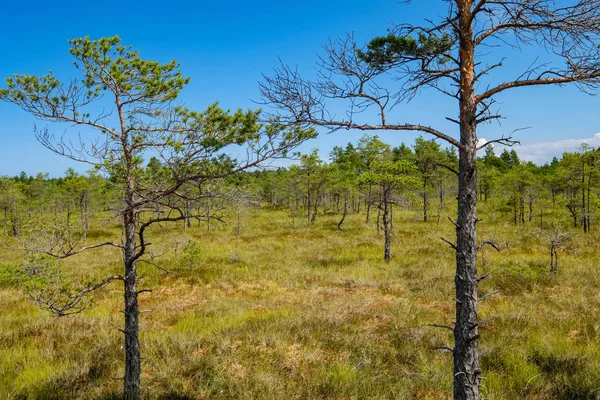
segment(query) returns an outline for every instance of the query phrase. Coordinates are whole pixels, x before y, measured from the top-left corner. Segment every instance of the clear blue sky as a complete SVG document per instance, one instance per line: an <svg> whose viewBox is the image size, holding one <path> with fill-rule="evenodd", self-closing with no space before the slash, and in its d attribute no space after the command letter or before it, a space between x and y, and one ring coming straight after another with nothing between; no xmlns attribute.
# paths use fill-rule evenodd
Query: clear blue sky
<svg viewBox="0 0 600 400"><path fill-rule="evenodd" d="M360 43L385 32L392 22L421 22L423 18L442 14L443 2L439 0L418 0L406 6L395 0L366 2L357 0L309 1L243 1L224 0L216 2L113 1L109 2L47 1L30 0L25 2L5 2L2 7L3 22L0 26L0 39L3 54L0 70L1 80L15 73L42 75L51 70L60 77L68 77L73 71L67 39L78 37L121 36L123 43L138 49L143 58L164 61L176 59L181 63L182 71L193 80L181 96L189 108L202 109L217 99L226 108L257 108L253 100L259 100L258 81L282 60L310 73L322 45L330 38L352 31ZM540 163L563 151L574 149L582 140L600 147L600 138L593 138L600 130L600 100L580 93L574 88L521 89L501 98L500 109L506 117L501 126L489 125L480 130L480 137L491 138L520 127L532 127L518 135L524 146L516 149L525 157ZM0 175L15 175L22 171L32 175L38 172L48 172L53 176L60 176L69 166L83 172L87 168L55 155L40 145L33 136L34 118L10 104L0 102L0 137L3 151L0 160ZM427 92L408 106L396 109L394 116L401 122L429 124L456 135L456 128L443 117L456 115L456 106L432 92ZM333 146L357 140L363 134L345 131L319 137L301 148L306 152L316 147L324 159ZM397 132L380 134L381 138L393 145L414 140L414 135ZM525 63L528 59L527 54L518 54Z"/></svg>

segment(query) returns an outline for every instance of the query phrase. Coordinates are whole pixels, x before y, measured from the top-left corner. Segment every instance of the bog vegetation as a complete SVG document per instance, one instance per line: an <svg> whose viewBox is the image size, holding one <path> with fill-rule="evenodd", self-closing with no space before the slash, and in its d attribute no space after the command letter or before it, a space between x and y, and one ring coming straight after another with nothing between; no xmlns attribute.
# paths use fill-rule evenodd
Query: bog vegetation
<svg viewBox="0 0 600 400"><path fill-rule="evenodd" d="M421 25L401 24L361 46L351 33L330 42L317 62L316 74L306 76L284 63L263 78L259 90L270 113L222 110L216 103L199 112L178 104L178 95L189 83L176 61L162 63L146 60L116 37L70 40L77 76L63 82L51 73L44 76L12 75L0 97L50 125L35 131L38 141L57 154L94 166L86 177L69 171L65 178L2 178L0 189L5 249L2 267L3 325L2 389L11 397L117 397L121 384L124 399L157 398L441 398L451 391L455 400L494 398L600 398L597 349L595 255L595 211L598 206L598 150L586 146L540 167L520 161L514 150L494 154L493 144L516 145L511 134L482 140L480 126L502 118L496 103L517 88L572 84L589 93L600 87L600 4L597 0L560 1L444 0L448 12ZM298 145L317 134L317 130L410 131L431 135L393 149L374 136L365 136L359 143L333 149L327 164L314 153L300 155L297 166L264 172L257 168L293 153ZM392 111L429 88L455 104L455 114L446 116L458 129L441 129ZM517 48L530 60L513 63L509 56ZM55 137L57 123L77 128ZM34 305L61 318L55 320L35 310ZM125 324L114 322L121 311ZM113 296L123 295L121 307Z"/></svg>
<svg viewBox="0 0 600 400"><path fill-rule="evenodd" d="M139 290L153 290L140 294L141 396L150 398L311 399L336 398L446 398L452 390L452 331L437 326L452 325L454 310L452 279L454 263L452 246L456 205L456 153L422 137L413 144L391 148L376 137L365 136L359 143L334 148L328 163L313 154L302 155L297 165L273 170L252 171L224 178L198 189L206 195L188 203L185 209L195 218L151 227L152 246L139 267ZM600 395L600 367L598 313L598 230L593 224L600 186L597 151L584 147L540 167L519 160L515 151L503 151L498 157L490 147L479 159L479 214L482 219L478 268L487 278L481 284L480 297L493 292L480 304L481 330L482 395L489 399L565 399L594 398ZM81 176L70 169L63 178L17 176L0 179L4 250L0 267L1 325L0 387L4 398L120 398L124 371L122 332L122 289L116 284L86 295L71 316L58 318L36 306L60 308L107 274L121 274L122 252L113 246L90 249L87 255L59 260L46 255L120 237L123 223L113 211L121 204L120 191L113 178L93 172ZM143 174L156 174L156 162L150 161L143 169ZM164 210L158 207L143 212L161 214ZM391 249L386 263L386 235Z"/></svg>

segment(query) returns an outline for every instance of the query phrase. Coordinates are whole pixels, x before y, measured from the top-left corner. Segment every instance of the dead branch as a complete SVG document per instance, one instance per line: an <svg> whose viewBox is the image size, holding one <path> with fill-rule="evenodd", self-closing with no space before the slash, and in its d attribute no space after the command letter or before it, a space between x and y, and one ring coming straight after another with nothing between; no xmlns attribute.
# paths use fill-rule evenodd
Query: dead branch
<svg viewBox="0 0 600 400"><path fill-rule="evenodd" d="M457 249L455 244L454 244L448 240L442 237L439 238L446 243L454 250L456 250Z"/></svg>

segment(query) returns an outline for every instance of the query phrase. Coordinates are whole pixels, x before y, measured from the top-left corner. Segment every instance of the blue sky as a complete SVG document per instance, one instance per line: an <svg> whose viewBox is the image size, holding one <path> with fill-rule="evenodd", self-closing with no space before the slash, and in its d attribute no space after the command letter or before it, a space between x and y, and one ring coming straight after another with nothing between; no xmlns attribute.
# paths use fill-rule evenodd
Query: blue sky
<svg viewBox="0 0 600 400"><path fill-rule="evenodd" d="M0 65L0 80L15 73L43 75L51 70L62 79L74 74L67 39L84 36L98 37L120 35L124 43L138 49L143 58L162 61L179 60L182 71L193 80L181 95L188 108L202 109L218 99L224 108L258 108L252 100L260 100L258 81L282 60L310 74L322 45L332 38L353 31L358 41L363 42L376 35L383 34L392 22L421 22L424 17L434 18L443 12L443 2L439 0L419 0L405 6L396 0L367 2L355 0L310 1L244 1L196 2L120 1L97 2L63 1L45 2L35 0L24 2L4 2L0 32L3 55ZM506 117L501 123L485 126L480 130L479 137L492 138L519 128L530 127L516 136L524 144L516 149L523 157L541 163L565 151L573 151L583 140L595 147L600 146L600 138L594 135L600 131L600 99L583 94L572 88L521 89L500 97L499 108ZM38 172L48 172L53 176L60 176L69 166L83 172L87 168L53 154L38 143L33 136L34 118L10 104L0 102L0 137L3 149L0 165L0 175L15 175L22 171L32 175ZM398 121L427 124L447 131L456 137L456 128L443 117L456 115L456 105L433 92L426 92L407 106L395 108L394 116ZM318 148L325 159L333 146L357 141L364 133L343 131L321 137L302 146L302 151ZM395 146L403 141L411 144L415 135L399 132L379 133L383 140ZM514 58L528 64L528 53L516 53ZM508 67L507 77L517 72Z"/></svg>

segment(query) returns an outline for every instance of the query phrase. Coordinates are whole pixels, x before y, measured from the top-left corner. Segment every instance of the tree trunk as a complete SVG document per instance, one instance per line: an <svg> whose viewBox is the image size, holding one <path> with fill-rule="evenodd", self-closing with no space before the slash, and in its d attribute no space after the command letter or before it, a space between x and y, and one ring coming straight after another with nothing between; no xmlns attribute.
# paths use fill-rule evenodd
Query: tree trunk
<svg viewBox="0 0 600 400"><path fill-rule="evenodd" d="M211 228L211 209L210 200L209 198L207 204L206 209L207 227L207 232L209 232L210 234Z"/></svg>
<svg viewBox="0 0 600 400"><path fill-rule="evenodd" d="M455 278L456 296L456 317L454 331L455 344L453 353L454 361L454 400L479 400L481 372L478 354L478 298L476 268L477 251L476 236L476 227L477 217L476 213L477 197L476 162L476 125L477 105L474 98L474 48L472 23L471 19L473 0L457 1L459 12L460 50L460 143L462 147L459 151L459 176L456 254L456 274Z"/></svg>
<svg viewBox="0 0 600 400"><path fill-rule="evenodd" d="M578 225L578 215L574 197L573 196L567 205L567 207L573 219L573 227L577 227Z"/></svg>
<svg viewBox="0 0 600 400"><path fill-rule="evenodd" d="M423 222L427 222L428 203L427 186L427 179L424 179L423 184Z"/></svg>
<svg viewBox="0 0 600 400"><path fill-rule="evenodd" d="M584 233L588 233L587 224L586 195L585 184L585 160L583 156L582 157L582 176L581 183L582 201L581 205L582 213L582 225L584 232Z"/></svg>
<svg viewBox="0 0 600 400"><path fill-rule="evenodd" d="M389 215L390 224L390 228L392 232L394 229L394 225L393 210L394 202L392 201L390 201Z"/></svg>
<svg viewBox="0 0 600 400"><path fill-rule="evenodd" d="M456 323L454 333L455 340L454 359L454 398L458 400L474 400L479 399L479 389L481 372L478 357L478 299L476 269L477 248L476 243L476 187L475 152L472 139L475 135L474 129L471 134L468 129L464 129L461 133L462 138L461 143L469 149L460 153L459 170L459 191L457 228L456 273L455 279L456 293ZM470 139L467 135L472 135Z"/></svg>
<svg viewBox="0 0 600 400"><path fill-rule="evenodd" d="M315 223L318 211L318 207L319 203L318 201L318 197L314 200L313 204L313 208L314 207L312 215L310 219L310 225L312 225Z"/></svg>
<svg viewBox="0 0 600 400"><path fill-rule="evenodd" d="M368 224L370 221L370 217L372 198L372 187L373 186L369 185L369 191L367 201L367 208L366 219L365 223Z"/></svg>
<svg viewBox="0 0 600 400"><path fill-rule="evenodd" d="M343 231L342 225L347 215L348 211L348 196L346 193L344 196L344 206L343 213L342 217L337 226L337 228L341 231Z"/></svg>
<svg viewBox="0 0 600 400"><path fill-rule="evenodd" d="M307 221L310 226L311 220L311 205L312 207L311 200L311 195L310 176L310 172L308 172L307 179Z"/></svg>
<svg viewBox="0 0 600 400"><path fill-rule="evenodd" d="M12 208L12 226L13 236L17 238L20 234L20 222L16 206L16 205L13 201Z"/></svg>
<svg viewBox="0 0 600 400"><path fill-rule="evenodd" d="M389 221L389 190L384 188L382 201L383 209L381 216L383 224L384 238L384 261L389 262L391 258L391 231Z"/></svg>
<svg viewBox="0 0 600 400"><path fill-rule="evenodd" d="M587 213L586 212L587 220L587 232L590 232L591 211L590 196L591 187L592 181L592 171L590 167L589 177L588 175L587 192L587 197L586 201L587 201L586 207Z"/></svg>
<svg viewBox="0 0 600 400"><path fill-rule="evenodd" d="M126 210L124 214L125 244L124 243L125 287L124 295L125 305L125 326L124 330L125 340L125 361L124 394L125 399L130 400L135 400L140 399L140 373L141 369L139 339L139 318L137 284L137 276L135 256L136 250L136 226L137 212L132 206L134 202L133 182L130 187L126 199Z"/></svg>
<svg viewBox="0 0 600 400"><path fill-rule="evenodd" d="M70 231L71 210L71 209L70 205L67 205L66 225L66 230L68 234Z"/></svg>
<svg viewBox="0 0 600 400"><path fill-rule="evenodd" d="M184 202L184 211L183 209L185 219L183 221L183 227L184 233L187 233L187 228L191 228L191 219L189 218L191 214L191 209L190 204L188 199L185 199Z"/></svg>

